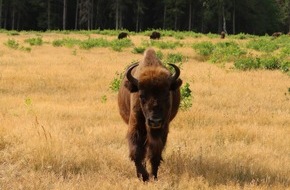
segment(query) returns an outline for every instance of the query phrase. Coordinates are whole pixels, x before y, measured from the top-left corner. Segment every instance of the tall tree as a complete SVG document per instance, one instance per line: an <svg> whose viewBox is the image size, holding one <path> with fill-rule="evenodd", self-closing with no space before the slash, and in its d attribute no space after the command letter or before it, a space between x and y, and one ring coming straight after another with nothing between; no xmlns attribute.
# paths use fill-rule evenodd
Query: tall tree
<svg viewBox="0 0 290 190"><path fill-rule="evenodd" d="M66 30L66 23L67 9L67 0L63 0L63 30Z"/></svg>
<svg viewBox="0 0 290 190"><path fill-rule="evenodd" d="M0 30L2 27L2 10L3 0L0 0Z"/></svg>
<svg viewBox="0 0 290 190"><path fill-rule="evenodd" d="M144 13L144 7L145 9L144 4L142 1L143 0L137 0L136 5L136 9L135 13L136 15L136 22L135 31L137 32L141 30L140 25L140 18Z"/></svg>
<svg viewBox="0 0 290 190"><path fill-rule="evenodd" d="M47 0L47 29L50 30L51 28L51 0Z"/></svg>

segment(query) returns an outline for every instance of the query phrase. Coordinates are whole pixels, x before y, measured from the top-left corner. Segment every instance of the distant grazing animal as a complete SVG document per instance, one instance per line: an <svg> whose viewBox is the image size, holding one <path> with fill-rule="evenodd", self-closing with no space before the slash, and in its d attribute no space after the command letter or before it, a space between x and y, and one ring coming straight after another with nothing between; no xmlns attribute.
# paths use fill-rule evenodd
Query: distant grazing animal
<svg viewBox="0 0 290 190"><path fill-rule="evenodd" d="M224 39L226 34L223 30L221 33L221 39Z"/></svg>
<svg viewBox="0 0 290 190"><path fill-rule="evenodd" d="M118 99L119 112L123 120L129 125L127 134L127 138L129 146L129 155L132 161L134 161L138 178L142 177L143 181L149 181L149 175L146 169L146 160L148 159L151 164L151 173L156 181L159 166L162 160L162 152L166 144L170 123L177 114L180 102L180 87L183 81L179 78L180 70L176 65L170 64L175 70L174 74L170 73L169 69L162 65L161 61L158 59L154 50L150 48L145 51L143 60L130 66L127 70L119 90Z"/></svg>
<svg viewBox="0 0 290 190"><path fill-rule="evenodd" d="M286 34L290 36L290 32L289 32Z"/></svg>
<svg viewBox="0 0 290 190"><path fill-rule="evenodd" d="M150 34L150 39L160 39L161 35L159 32L153 31L155 32L152 32L151 36Z"/></svg>
<svg viewBox="0 0 290 190"><path fill-rule="evenodd" d="M128 33L124 32L122 32L118 35L118 39L122 39L128 37L129 36Z"/></svg>
<svg viewBox="0 0 290 190"><path fill-rule="evenodd" d="M282 35L282 32L274 32L272 35L272 37L278 37Z"/></svg>

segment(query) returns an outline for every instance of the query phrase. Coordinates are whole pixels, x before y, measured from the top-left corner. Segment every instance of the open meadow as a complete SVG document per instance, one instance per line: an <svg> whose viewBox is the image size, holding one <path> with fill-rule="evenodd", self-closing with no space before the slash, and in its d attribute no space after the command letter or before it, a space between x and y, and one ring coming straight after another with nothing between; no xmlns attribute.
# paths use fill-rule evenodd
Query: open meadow
<svg viewBox="0 0 290 190"><path fill-rule="evenodd" d="M156 41L150 41L147 33L131 34L128 39L116 40L116 34L110 34L71 32L17 32L1 31L0 36L0 190L29 189L41 190L138 189L230 189L290 189L290 76L289 72L290 52L290 37L285 35L275 39L268 36L262 37L244 35L228 36L224 39L212 34L205 35L184 33L169 34ZM181 77L184 86L191 90L181 109L171 124L166 148L163 154L164 161L160 167L158 181L143 182L136 177L134 163L130 161L126 137L127 127L119 115L117 105L117 92L120 75L129 64L143 58L142 51L151 46L156 50L164 62L176 62L181 68Z"/></svg>

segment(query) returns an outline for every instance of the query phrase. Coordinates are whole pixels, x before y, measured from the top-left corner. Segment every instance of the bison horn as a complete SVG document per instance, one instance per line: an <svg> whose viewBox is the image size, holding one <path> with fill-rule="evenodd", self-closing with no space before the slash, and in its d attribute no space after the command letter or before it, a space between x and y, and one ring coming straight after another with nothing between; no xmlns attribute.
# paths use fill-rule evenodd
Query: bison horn
<svg viewBox="0 0 290 190"><path fill-rule="evenodd" d="M127 79L133 84L137 86L138 86L138 80L132 76L131 72L133 69L134 68L137 66L138 66L138 62L137 62L133 64L127 69L126 75Z"/></svg>
<svg viewBox="0 0 290 190"><path fill-rule="evenodd" d="M176 81L179 77L180 73L180 69L174 64L170 64L169 62L169 65L173 67L175 70L175 74L172 75L172 81Z"/></svg>

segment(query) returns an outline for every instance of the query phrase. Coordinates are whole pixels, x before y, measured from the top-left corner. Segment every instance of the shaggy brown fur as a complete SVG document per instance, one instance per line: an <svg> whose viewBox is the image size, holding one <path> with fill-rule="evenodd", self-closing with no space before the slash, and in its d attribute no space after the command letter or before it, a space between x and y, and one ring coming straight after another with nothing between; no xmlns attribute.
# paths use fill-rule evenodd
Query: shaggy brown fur
<svg viewBox="0 0 290 190"><path fill-rule="evenodd" d="M282 32L274 32L272 35L272 37L278 37L282 35Z"/></svg>
<svg viewBox="0 0 290 190"><path fill-rule="evenodd" d="M221 39L224 39L226 34L223 30L221 33Z"/></svg>
<svg viewBox="0 0 290 190"><path fill-rule="evenodd" d="M121 39L129 37L129 34L125 32L121 32L118 36L118 39Z"/></svg>
<svg viewBox="0 0 290 190"><path fill-rule="evenodd" d="M159 32L153 31L155 32L152 32L151 36L150 34L150 39L160 39L161 38L161 34Z"/></svg>
<svg viewBox="0 0 290 190"><path fill-rule="evenodd" d="M173 79L172 75L166 67L164 67L158 59L153 49L148 49L144 55L144 59L133 70L129 68L127 72L131 72L136 81L128 80L125 76L119 91L118 98L119 112L123 119L129 126L127 136L131 160L135 163L137 175L138 177L142 177L143 181L149 180L149 175L145 166L146 158L151 162L151 173L156 180L157 177L158 168L162 159L162 152L166 144L170 121L176 116L180 102L180 88L182 81L178 78Z"/></svg>

